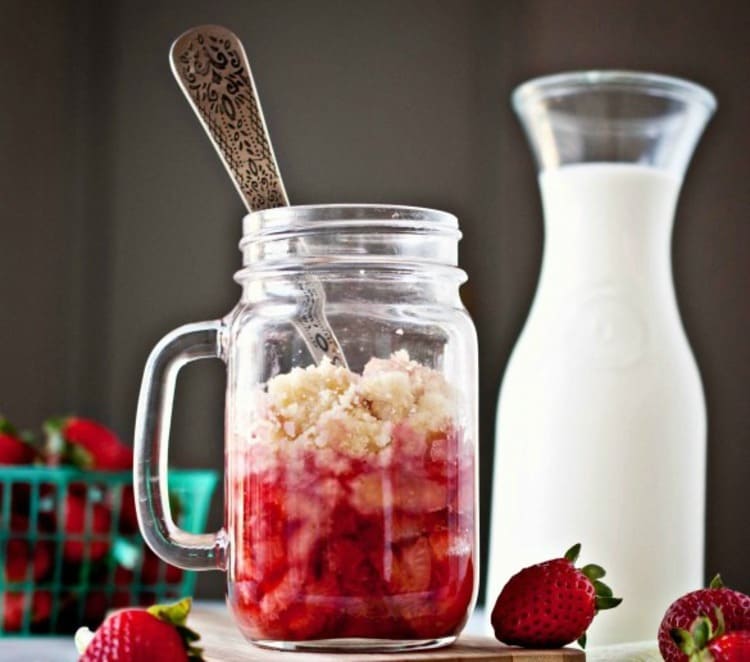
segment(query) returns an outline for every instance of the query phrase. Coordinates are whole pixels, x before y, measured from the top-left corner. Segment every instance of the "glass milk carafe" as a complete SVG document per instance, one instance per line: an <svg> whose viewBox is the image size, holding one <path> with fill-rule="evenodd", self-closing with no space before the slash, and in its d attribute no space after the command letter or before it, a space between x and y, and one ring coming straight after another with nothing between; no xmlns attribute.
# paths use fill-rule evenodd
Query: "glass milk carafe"
<svg viewBox="0 0 750 662"><path fill-rule="evenodd" d="M488 595L495 596L510 575L526 565L560 554L572 544L581 541L586 558L605 565L615 592L625 598L621 606L596 618L588 637L592 644L652 639L665 609L675 597L703 585L706 413L700 377L679 317L671 273L670 244L675 205L688 161L716 102L710 92L687 81L647 74L602 71L562 74L529 81L514 92L513 101L537 161L544 213L545 243L540 279L530 314L505 371L498 402Z"/></svg>
<svg viewBox="0 0 750 662"><path fill-rule="evenodd" d="M451 643L463 626L474 603L477 583L476 474L477 408L477 354L475 330L457 294L466 274L456 267L459 230L454 216L433 210L391 206L335 205L279 208L247 215L241 243L245 267L235 276L243 291L236 308L223 319L188 325L170 333L156 346L147 363L138 409L135 478L141 531L154 552L175 565L195 570L220 569L227 571L227 601L240 630L253 643L280 649L394 650L433 647ZM227 364L225 436L226 462L226 527L217 534L192 535L175 528L166 491L166 454L174 382L181 364L199 358L219 358ZM322 311L349 364L324 359L316 364L299 323L313 309Z"/></svg>

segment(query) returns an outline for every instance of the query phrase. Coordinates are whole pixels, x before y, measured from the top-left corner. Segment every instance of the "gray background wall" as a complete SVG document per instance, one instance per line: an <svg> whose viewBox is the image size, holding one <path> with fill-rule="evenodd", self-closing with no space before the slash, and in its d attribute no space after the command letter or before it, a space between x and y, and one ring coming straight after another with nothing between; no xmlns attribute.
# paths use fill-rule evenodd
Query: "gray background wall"
<svg viewBox="0 0 750 662"><path fill-rule="evenodd" d="M220 316L230 309L240 293L230 278L238 265L241 203L171 76L166 57L172 40L189 26L213 21L233 28L246 44L291 200L297 203L352 201L407 203L445 208L458 214L465 234L460 258L471 279L463 294L478 326L481 352L481 523L487 522L496 393L505 363L525 317L536 283L542 247L541 213L530 154L507 102L511 88L530 76L576 68L613 67L651 70L693 78L714 90L721 104L687 175L674 234L674 274L684 322L702 371L709 406L709 446L707 575L721 569L729 584L750 592L750 533L746 513L750 492L750 420L745 391L750 380L748 280L750 139L747 131L750 3L688 0L456 1L194 1L0 0L0 98L0 410L22 426L34 427L46 416L73 411L106 421L126 439L131 437L138 384L148 350L164 332L184 322ZM188 368L179 386L173 441L175 465L221 467L223 369L207 363ZM222 577L215 573L199 578L200 595L221 595ZM217 527L222 509L218 499L210 522Z"/></svg>

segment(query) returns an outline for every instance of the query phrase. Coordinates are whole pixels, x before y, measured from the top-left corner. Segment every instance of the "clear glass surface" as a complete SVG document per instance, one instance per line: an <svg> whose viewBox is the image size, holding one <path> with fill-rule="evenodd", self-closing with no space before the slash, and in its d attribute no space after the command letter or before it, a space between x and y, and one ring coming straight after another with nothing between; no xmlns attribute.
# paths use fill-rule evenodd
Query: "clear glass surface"
<svg viewBox="0 0 750 662"><path fill-rule="evenodd" d="M476 351L474 330L457 296L464 274L455 267L457 224L448 214L405 208L332 206L261 212L246 219L243 246L247 267L237 276L244 293L230 325L227 425L228 528L233 550L229 568L229 603L242 630L252 641L279 648L405 649L449 644L465 623L474 598L476 578ZM300 279L318 277L325 291L325 314L347 358L348 368L322 364L316 367L295 325L300 301Z"/></svg>
<svg viewBox="0 0 750 662"><path fill-rule="evenodd" d="M716 109L716 98L706 88L686 80L656 74L622 71L583 71L557 74L533 79L517 87L512 96L512 103L522 122L540 171L557 168L565 165L597 162L630 163L660 168L681 179L708 118Z"/></svg>
<svg viewBox="0 0 750 662"><path fill-rule="evenodd" d="M466 275L456 267L458 225L451 214L418 208L369 205L331 205L269 209L246 216L241 247L245 264L235 278L242 286L241 302L220 322L187 326L159 344L147 370L143 409L167 426L175 375L170 365L197 354L191 343L204 340L195 330L214 329L218 339L199 356L220 356L227 364L226 420L226 532L199 540L177 537L164 505L157 500L161 457L166 451L165 441L144 422L141 467L147 540L164 556L201 559L195 565L227 568L228 603L243 634L255 644L280 649L349 650L407 650L451 644L467 620L475 600L477 581L477 352L475 331L457 292ZM346 358L347 366L323 360L317 363L300 325L315 297ZM162 378L167 385L167 405L156 403Z"/></svg>

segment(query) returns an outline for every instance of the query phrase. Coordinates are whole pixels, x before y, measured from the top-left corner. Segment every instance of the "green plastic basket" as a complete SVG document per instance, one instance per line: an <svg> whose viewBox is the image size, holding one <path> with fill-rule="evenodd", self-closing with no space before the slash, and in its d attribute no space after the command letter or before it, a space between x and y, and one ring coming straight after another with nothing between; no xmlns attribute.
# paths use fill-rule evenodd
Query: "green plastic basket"
<svg viewBox="0 0 750 662"><path fill-rule="evenodd" d="M146 548L135 521L131 473L82 471L67 467L1 467L0 475L0 636L70 633L81 625L98 626L108 610L129 605L145 605L193 594L196 573L179 570L164 563ZM217 472L205 470L169 470L169 488L173 514L179 526L189 532L204 532L211 499L218 481Z"/></svg>

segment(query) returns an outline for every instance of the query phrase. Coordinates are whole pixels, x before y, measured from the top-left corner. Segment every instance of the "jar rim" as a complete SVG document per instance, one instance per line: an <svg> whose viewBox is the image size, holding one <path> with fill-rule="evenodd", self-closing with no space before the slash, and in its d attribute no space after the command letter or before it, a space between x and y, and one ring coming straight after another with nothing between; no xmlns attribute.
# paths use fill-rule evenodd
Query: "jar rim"
<svg viewBox="0 0 750 662"><path fill-rule="evenodd" d="M313 232L323 230L354 228L363 225L389 230L444 233L460 237L457 217L451 213L435 209L415 206L372 203L359 204L344 203L285 206L251 212L243 218L243 243L258 237L279 234Z"/></svg>

